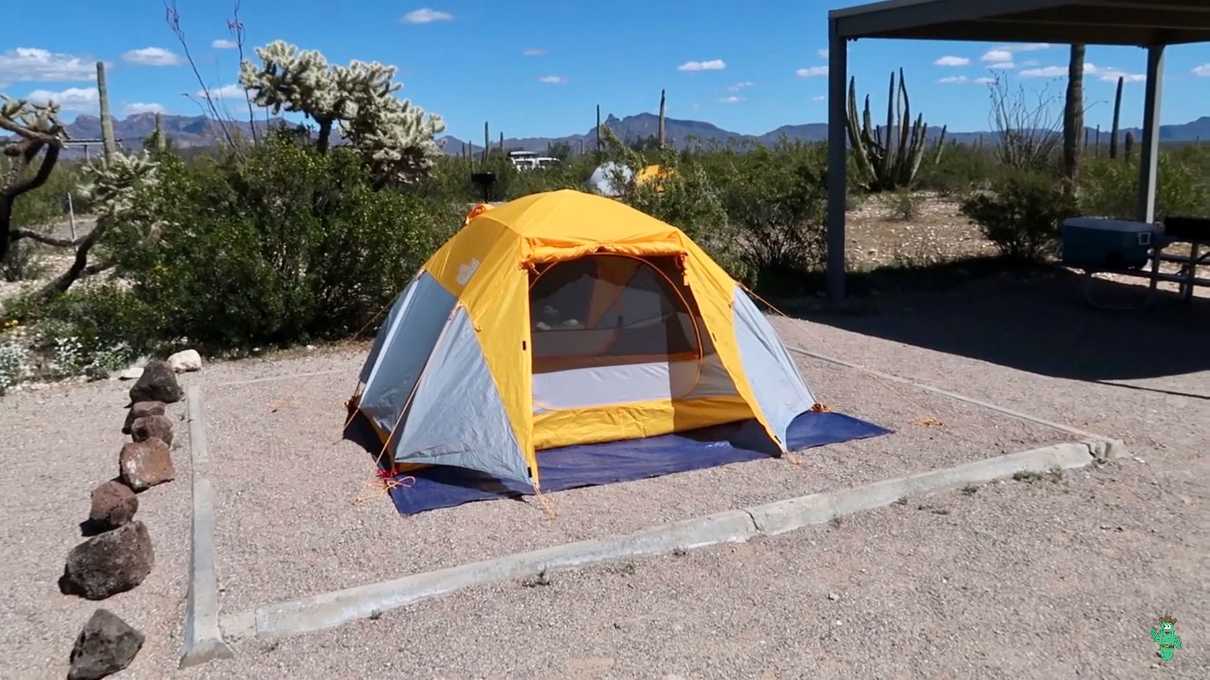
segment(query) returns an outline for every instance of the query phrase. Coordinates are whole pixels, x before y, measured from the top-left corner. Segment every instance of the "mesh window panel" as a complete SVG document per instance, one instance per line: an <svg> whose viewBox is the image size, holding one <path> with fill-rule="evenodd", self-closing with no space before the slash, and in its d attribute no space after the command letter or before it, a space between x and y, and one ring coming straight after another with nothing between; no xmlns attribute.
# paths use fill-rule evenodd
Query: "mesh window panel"
<svg viewBox="0 0 1210 680"><path fill-rule="evenodd" d="M645 362L675 358L699 360L710 348L705 347L700 319L692 297L681 281L682 275L673 258L654 258L646 260L614 255L597 255L552 265L534 276L530 292L531 326L535 372Z"/></svg>

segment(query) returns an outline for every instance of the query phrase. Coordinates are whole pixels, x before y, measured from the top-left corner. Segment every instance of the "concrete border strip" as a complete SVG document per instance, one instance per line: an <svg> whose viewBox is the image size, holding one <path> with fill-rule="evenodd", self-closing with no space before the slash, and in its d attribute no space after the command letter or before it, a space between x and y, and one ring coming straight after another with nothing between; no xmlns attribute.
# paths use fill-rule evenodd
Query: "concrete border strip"
<svg viewBox="0 0 1210 680"><path fill-rule="evenodd" d="M469 587L535 575L544 571L586 566L604 562L722 544L745 542L757 536L769 536L827 522L836 517L887 505L905 496L924 494L1009 477L1019 472L1043 472L1057 467L1067 469L1083 467L1104 457L1100 442L1082 441L1063 443L833 492L819 493L655 527L624 536L572 543L453 567L262 606L222 618L224 630L234 637L279 637L317 631Z"/></svg>
<svg viewBox="0 0 1210 680"><path fill-rule="evenodd" d="M179 667L184 668L200 664L218 658L232 658L233 652L224 640L219 624L220 620L215 563L214 534L215 521L213 489L208 478L208 449L201 387L192 384L187 390L192 488L192 509L189 587L185 613L184 648Z"/></svg>
<svg viewBox="0 0 1210 680"><path fill-rule="evenodd" d="M996 411L1000 413L1055 429L1076 436L1083 440L1095 441L1100 448L1098 458L1113 458L1125 456L1126 447L1122 441L1098 434L1089 432L1027 414L1005 407L902 377L794 346L786 346L789 351L847 368L857 370L890 381L908 385L949 398Z"/></svg>

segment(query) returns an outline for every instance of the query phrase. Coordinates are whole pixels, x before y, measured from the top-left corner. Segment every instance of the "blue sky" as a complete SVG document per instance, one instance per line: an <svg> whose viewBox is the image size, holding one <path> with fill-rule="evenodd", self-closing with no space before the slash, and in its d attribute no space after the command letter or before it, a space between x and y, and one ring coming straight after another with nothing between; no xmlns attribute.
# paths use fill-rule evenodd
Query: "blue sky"
<svg viewBox="0 0 1210 680"><path fill-rule="evenodd" d="M609 3L448 1L429 4L380 0L345 2L243 0L241 11L250 47L279 38L322 52L332 61L377 60L397 66L406 98L445 117L450 134L478 139L485 119L508 136L553 136L585 131L593 124L595 104L619 116L657 109L660 88L668 89L669 116L705 120L735 131L760 134L783 124L826 120L825 20L827 8L860 3L850 1L712 2L709 6L660 0ZM55 28L46 29L46 5L24 1L6 9L0 28L0 91L12 96L56 97L72 115L96 110L92 65L97 58L108 62L111 105L117 115L159 108L169 113L196 114L200 109L181 94L199 89L178 44L165 25L161 0L63 0L55 5ZM932 124L964 130L988 129L987 90L979 81L999 72L1031 89L1045 87L1061 98L1065 81L1047 74L1066 71L1067 47L948 42L868 40L850 44L850 72L857 77L859 90L875 92L874 105L884 100L889 70L904 67L914 106ZM192 55L209 85L219 87L236 82L236 52L214 41L231 39L226 24L232 5L221 0L178 0ZM1210 113L1210 44L1172 47L1168 49L1162 122L1179 124ZM1146 57L1143 49L1089 47L1086 90L1087 124L1108 129L1117 73L1141 82ZM1123 126L1140 124L1143 83L1129 82L1124 96Z"/></svg>

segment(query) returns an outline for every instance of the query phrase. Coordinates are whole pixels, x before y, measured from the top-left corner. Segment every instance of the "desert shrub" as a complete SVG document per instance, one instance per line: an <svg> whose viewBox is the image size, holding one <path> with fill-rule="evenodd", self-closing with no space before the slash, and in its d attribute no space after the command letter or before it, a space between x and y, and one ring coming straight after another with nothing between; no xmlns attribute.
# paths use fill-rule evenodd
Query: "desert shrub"
<svg viewBox="0 0 1210 680"><path fill-rule="evenodd" d="M980 226L985 236L997 245L1003 254L1011 258L1028 261L1043 260L1055 253L1061 220L1078 213L1074 200L1052 176L1037 173L1017 172L993 183L990 189L976 192L962 201L960 209L964 215Z"/></svg>
<svg viewBox="0 0 1210 680"><path fill-rule="evenodd" d="M751 273L735 242L733 229L719 193L703 168L695 164L681 163L669 157L662 165L665 169L665 175L655 182L631 188L623 198L632 207L679 228L710 254L716 261L734 277L740 280L748 280Z"/></svg>
<svg viewBox="0 0 1210 680"><path fill-rule="evenodd" d="M1196 145L1190 145L1183 148L1164 151L1160 156L1157 177L1157 215L1161 218L1167 215L1210 215L1210 150ZM1137 162L1125 162L1120 159L1097 158L1085 160L1079 181L1080 207L1084 214L1129 219L1136 217L1137 188L1139 179Z"/></svg>
<svg viewBox="0 0 1210 680"><path fill-rule="evenodd" d="M239 347L254 343L287 343L314 337L342 337L356 332L388 302L459 222L463 209L393 190L379 190L357 155L341 147L324 154L282 138L275 138L247 152L246 158L201 159L189 165L169 159L163 163L159 185L145 194L131 219L115 234L112 245L119 274L131 281L133 296L162 320L160 327L208 346Z"/></svg>
<svg viewBox="0 0 1210 680"><path fill-rule="evenodd" d="M914 220L918 214L918 196L908 189L901 189L890 194L886 200L887 215L889 219L904 221Z"/></svg>
<svg viewBox="0 0 1210 680"><path fill-rule="evenodd" d="M95 355L123 345L129 347L131 352L144 352L155 348L165 336L164 318L152 307L137 297L129 288L114 282L97 282L78 285L54 300L39 311L37 326L42 346L47 349L64 338L78 339L86 363L90 363Z"/></svg>
<svg viewBox="0 0 1210 680"><path fill-rule="evenodd" d="M27 362L28 358L28 351L18 343L11 341L0 341L0 397L24 379L28 372Z"/></svg>
<svg viewBox="0 0 1210 680"><path fill-rule="evenodd" d="M592 155L570 156L552 167L522 171L517 170L505 156L493 151L484 163L477 155L473 162L461 157L447 157L436 162L429 176L420 186L425 196L443 196L448 200L463 203L475 203L483 200L482 191L470 181L472 172L491 172L497 177L489 198L494 201L505 201L535 193L564 189L584 190L586 180L596 165Z"/></svg>
<svg viewBox="0 0 1210 680"><path fill-rule="evenodd" d="M27 240L14 242L10 244L8 253L0 263L0 279L10 282L33 280L43 277L50 270L37 244Z"/></svg>
<svg viewBox="0 0 1210 680"><path fill-rule="evenodd" d="M781 145L773 150L758 149L739 157L732 172L724 174L719 183L721 198L734 232L735 246L750 272L749 280L752 286L767 292L789 292L801 287L804 272L820 267L824 258L826 197L823 157L817 145Z"/></svg>
<svg viewBox="0 0 1210 680"><path fill-rule="evenodd" d="M983 186L1004 173L1004 167L991 151L983 147L977 147L973 145L950 142L945 146L939 161L936 160L936 150L932 149L927 153L919 171L916 187L933 190L945 195L962 195L974 188Z"/></svg>

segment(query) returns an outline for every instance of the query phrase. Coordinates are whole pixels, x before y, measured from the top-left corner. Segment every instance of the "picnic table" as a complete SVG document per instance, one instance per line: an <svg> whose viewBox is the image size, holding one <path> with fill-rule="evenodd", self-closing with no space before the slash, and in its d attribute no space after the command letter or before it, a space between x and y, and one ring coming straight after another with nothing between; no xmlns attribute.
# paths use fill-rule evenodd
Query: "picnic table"
<svg viewBox="0 0 1210 680"><path fill-rule="evenodd" d="M1198 275L1198 267L1210 267L1210 219L1174 216L1165 219L1162 223L1139 233L1148 235L1149 242L1145 262L1140 266L1115 266L1111 257L1104 263L1083 262L1072 265L1083 270L1085 281L1084 298L1094 307L1110 309L1131 309L1149 305L1160 282L1177 283L1179 296L1186 302L1191 302L1196 286L1210 286L1210 279ZM1149 286L1141 304L1123 307L1102 304L1094 295L1094 283L1096 274L1111 274L1149 279ZM1167 252L1172 246L1188 245L1188 254ZM1162 262L1179 265L1175 272L1160 271Z"/></svg>

